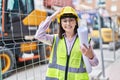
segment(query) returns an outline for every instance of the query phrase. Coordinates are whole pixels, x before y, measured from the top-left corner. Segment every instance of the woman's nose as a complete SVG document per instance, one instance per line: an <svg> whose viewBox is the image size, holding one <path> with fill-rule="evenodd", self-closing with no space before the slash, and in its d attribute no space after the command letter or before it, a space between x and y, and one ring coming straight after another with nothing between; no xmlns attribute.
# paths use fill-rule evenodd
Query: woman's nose
<svg viewBox="0 0 120 80"><path fill-rule="evenodd" d="M70 24L70 20L67 20L66 24L69 25Z"/></svg>

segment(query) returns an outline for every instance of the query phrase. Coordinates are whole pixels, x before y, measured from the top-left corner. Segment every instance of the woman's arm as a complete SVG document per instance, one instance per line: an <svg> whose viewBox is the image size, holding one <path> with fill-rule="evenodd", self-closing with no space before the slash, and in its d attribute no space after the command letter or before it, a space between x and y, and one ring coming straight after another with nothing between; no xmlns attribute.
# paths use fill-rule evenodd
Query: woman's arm
<svg viewBox="0 0 120 80"><path fill-rule="evenodd" d="M98 59L95 54L94 55L93 59L89 59L90 64L93 66L97 66L99 63Z"/></svg>
<svg viewBox="0 0 120 80"><path fill-rule="evenodd" d="M54 13L50 16L47 17L44 22L40 22L42 23L40 24L38 29L34 37L36 38L34 39L38 39L40 41L46 43L44 44L52 45L53 41L53 35L47 34L46 35L46 30L50 25L51 21L56 18L57 14L59 14L62 9L63 8L59 9Z"/></svg>
<svg viewBox="0 0 120 80"><path fill-rule="evenodd" d="M44 22L40 22L42 23L40 24L38 30L36 32L35 37L34 35L35 39L37 39L42 42L49 45L52 45L53 39L53 35L47 34L46 35L46 30L49 26L51 22L52 18L51 20L51 17L47 17Z"/></svg>
<svg viewBox="0 0 120 80"><path fill-rule="evenodd" d="M93 58L91 59L89 59L90 64L93 66L97 66L99 63L98 59L95 54L93 50L93 40L92 42L91 37L89 43L91 45L92 49Z"/></svg>

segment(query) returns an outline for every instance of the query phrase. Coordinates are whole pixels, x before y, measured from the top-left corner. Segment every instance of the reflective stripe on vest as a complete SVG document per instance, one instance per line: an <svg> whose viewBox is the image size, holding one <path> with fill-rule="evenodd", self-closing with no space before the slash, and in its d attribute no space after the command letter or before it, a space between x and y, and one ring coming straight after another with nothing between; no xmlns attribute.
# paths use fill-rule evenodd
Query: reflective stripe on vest
<svg viewBox="0 0 120 80"><path fill-rule="evenodd" d="M56 60L57 62L57 53L56 55L57 51L56 52L58 44L59 39L60 38L56 37L55 44L54 45L54 46L53 50L54 48L53 52L52 61L53 62L49 63L49 69L54 69L59 72L59 70L64 72L66 68L66 66L61 65L57 64ZM71 67L68 68L68 72L77 73L86 73L86 68L85 70L84 66L82 62L82 58L81 57L81 62L79 66L81 66L79 68L75 68ZM46 80L61 80L57 78L59 77L57 75L56 77L52 76L50 78L50 75L47 75ZM48 73L50 73L49 71Z"/></svg>
<svg viewBox="0 0 120 80"><path fill-rule="evenodd" d="M58 80L60 79L56 78L46 77L46 80Z"/></svg>

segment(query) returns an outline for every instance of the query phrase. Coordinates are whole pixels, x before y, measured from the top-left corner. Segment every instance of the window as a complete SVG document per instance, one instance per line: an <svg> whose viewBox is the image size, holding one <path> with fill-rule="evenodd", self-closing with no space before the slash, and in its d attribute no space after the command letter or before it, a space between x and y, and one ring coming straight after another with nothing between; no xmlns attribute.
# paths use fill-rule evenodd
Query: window
<svg viewBox="0 0 120 80"><path fill-rule="evenodd" d="M34 8L34 2L33 1L35 0L8 0L7 4L7 8L5 12L6 12L8 19L7 23L10 23L11 21L14 22L18 21L22 18L22 19L30 13ZM20 17L21 15L21 18Z"/></svg>
<svg viewBox="0 0 120 80"><path fill-rule="evenodd" d="M111 8L111 9L112 12L116 12L117 10L117 6L116 5L112 5Z"/></svg>
<svg viewBox="0 0 120 80"><path fill-rule="evenodd" d="M79 3L79 0L72 0L73 5L75 6L79 5L80 1Z"/></svg>
<svg viewBox="0 0 120 80"><path fill-rule="evenodd" d="M113 2L118 0L112 0Z"/></svg>
<svg viewBox="0 0 120 80"><path fill-rule="evenodd" d="M7 6L7 10L18 12L26 13L30 13L33 9L34 8L33 5L33 3L34 5L33 0L8 0Z"/></svg>
<svg viewBox="0 0 120 80"><path fill-rule="evenodd" d="M100 0L98 1L104 2L107 0Z"/></svg>
<svg viewBox="0 0 120 80"><path fill-rule="evenodd" d="M100 4L105 4L106 1L104 0L98 0L97 2Z"/></svg>
<svg viewBox="0 0 120 80"><path fill-rule="evenodd" d="M88 3L92 3L94 1L92 0L87 0Z"/></svg>

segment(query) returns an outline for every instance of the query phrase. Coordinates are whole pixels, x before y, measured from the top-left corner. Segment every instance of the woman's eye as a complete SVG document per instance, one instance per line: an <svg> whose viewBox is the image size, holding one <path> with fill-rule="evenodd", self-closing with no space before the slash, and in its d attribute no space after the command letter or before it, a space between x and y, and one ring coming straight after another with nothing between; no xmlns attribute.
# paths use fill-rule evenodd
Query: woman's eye
<svg viewBox="0 0 120 80"><path fill-rule="evenodd" d="M72 19L70 19L70 21L75 21Z"/></svg>
<svg viewBox="0 0 120 80"><path fill-rule="evenodd" d="M67 20L62 21L65 22L67 22Z"/></svg>
<svg viewBox="0 0 120 80"><path fill-rule="evenodd" d="M66 23L67 22L72 22L76 20L74 18L70 18L68 19L63 19L62 21Z"/></svg>

